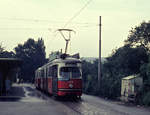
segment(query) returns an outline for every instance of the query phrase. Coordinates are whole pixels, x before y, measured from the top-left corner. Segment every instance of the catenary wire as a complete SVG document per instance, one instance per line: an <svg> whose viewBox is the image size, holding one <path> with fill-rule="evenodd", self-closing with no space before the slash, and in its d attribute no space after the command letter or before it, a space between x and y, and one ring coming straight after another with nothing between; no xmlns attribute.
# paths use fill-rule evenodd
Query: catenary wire
<svg viewBox="0 0 150 115"><path fill-rule="evenodd" d="M88 6L88 3L89 5L92 0L89 0L78 12L74 15L72 16L74 17L72 17L67 21L63 27L64 28L75 18Z"/></svg>

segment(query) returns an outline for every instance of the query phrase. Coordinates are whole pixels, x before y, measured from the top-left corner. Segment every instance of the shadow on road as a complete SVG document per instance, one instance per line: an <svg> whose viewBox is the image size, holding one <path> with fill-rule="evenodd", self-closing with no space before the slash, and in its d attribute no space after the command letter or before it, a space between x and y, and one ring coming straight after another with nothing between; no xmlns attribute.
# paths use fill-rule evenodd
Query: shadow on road
<svg viewBox="0 0 150 115"><path fill-rule="evenodd" d="M0 102L15 102L20 100L22 98L20 97L15 97L9 96L11 97L6 97L2 96L4 97L0 97Z"/></svg>
<svg viewBox="0 0 150 115"><path fill-rule="evenodd" d="M8 93L9 94L4 94L1 96L0 97L0 102L13 102L18 101L24 97L25 97L25 93L22 86L20 85L13 85L11 89Z"/></svg>

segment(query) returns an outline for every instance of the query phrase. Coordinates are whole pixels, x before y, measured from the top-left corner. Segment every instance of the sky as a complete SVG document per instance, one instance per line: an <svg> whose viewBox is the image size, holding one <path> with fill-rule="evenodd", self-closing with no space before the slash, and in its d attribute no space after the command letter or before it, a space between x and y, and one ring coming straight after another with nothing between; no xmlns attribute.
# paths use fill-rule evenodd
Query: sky
<svg viewBox="0 0 150 115"><path fill-rule="evenodd" d="M53 51L57 51L61 49L65 50L65 42L63 38L57 30L63 28L66 23L67 23L66 29L72 29L76 32L71 34L71 40L68 49L68 53L72 54L80 52L81 57L99 57L99 15L102 19L102 37L101 35L102 43L102 57L106 57L110 56L113 50L120 47L124 45L124 40L127 39L130 30L136 26L138 26L141 22L150 20L150 12L149 14L150 9L149 4L150 4L150 0L0 0L0 42L6 50L11 51L19 44L23 44L29 38L33 38L36 40L42 37L45 43L47 57ZM64 33L65 36L68 37L68 33ZM68 24L67 22L71 19L72 19ZM82 11L79 13L80 9Z"/></svg>

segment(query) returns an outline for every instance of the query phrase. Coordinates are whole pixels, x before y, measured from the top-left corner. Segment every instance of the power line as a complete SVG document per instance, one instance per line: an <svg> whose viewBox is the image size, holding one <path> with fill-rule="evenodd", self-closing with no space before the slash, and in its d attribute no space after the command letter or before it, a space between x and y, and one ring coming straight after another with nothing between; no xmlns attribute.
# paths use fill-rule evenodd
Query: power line
<svg viewBox="0 0 150 115"><path fill-rule="evenodd" d="M77 13L72 17L71 17L68 21L63 27L64 28L75 18L83 11L81 10L84 10L92 0L89 0Z"/></svg>
<svg viewBox="0 0 150 115"><path fill-rule="evenodd" d="M48 27L50 28L45 27L41 28L42 27L0 27L0 30L47 30L51 31L57 29L58 27L53 28L55 27ZM86 28L90 28L100 26L98 24L94 24L92 25L80 25L72 26L72 28L76 28L75 27L82 29L83 27L85 29Z"/></svg>
<svg viewBox="0 0 150 115"><path fill-rule="evenodd" d="M13 30L11 29L16 30L31 30L35 29L42 30L47 30L47 28L17 28L13 27L11 28L7 27L9 28L4 27L0 27L0 30ZM49 27L49 29L50 29L50 28Z"/></svg>
<svg viewBox="0 0 150 115"><path fill-rule="evenodd" d="M72 17L67 21L63 27L63 30L70 22L71 24L71 21L79 15L88 5L92 0L89 0L77 13L74 13L76 14L72 16L74 17ZM58 33L56 33L55 38L57 34Z"/></svg>
<svg viewBox="0 0 150 115"><path fill-rule="evenodd" d="M49 22L57 24L62 23L64 23L64 21L57 21L42 19L37 19L23 18L10 18L4 17L0 17L1 20L5 20L18 21L23 21L28 22L32 21L33 22L38 22L36 23L41 22L48 22L49 24ZM92 24L90 25L94 24L93 25L97 23L87 22L72 22L72 24L82 25L87 24Z"/></svg>
<svg viewBox="0 0 150 115"><path fill-rule="evenodd" d="M40 22L50 22L61 23L65 23L63 22L58 22L44 19L37 19L23 18L14 18L4 17L0 17L0 19L7 20L20 21L27 21Z"/></svg>

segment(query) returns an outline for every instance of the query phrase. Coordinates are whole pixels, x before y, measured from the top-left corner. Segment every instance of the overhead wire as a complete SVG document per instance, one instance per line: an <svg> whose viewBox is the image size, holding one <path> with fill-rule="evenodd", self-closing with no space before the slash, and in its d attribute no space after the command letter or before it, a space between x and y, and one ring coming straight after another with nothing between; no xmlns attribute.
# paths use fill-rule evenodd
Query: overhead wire
<svg viewBox="0 0 150 115"><path fill-rule="evenodd" d="M63 27L64 28L69 24L71 23L73 19L75 19L79 14L80 16L80 14L88 5L88 3L89 5L92 0L89 0L77 13L74 13L76 14L72 16L74 17L72 17L67 21ZM70 53L71 51L71 39L70 41Z"/></svg>
<svg viewBox="0 0 150 115"><path fill-rule="evenodd" d="M64 28L68 26L70 24L75 24L79 26L79 25L85 28L87 28L91 26L96 26L99 24L93 23L88 23L90 22L86 23L76 22L72 22L77 16L81 14L81 13L88 5L89 4L90 4L92 0L88 0L86 4L76 13L74 14L76 15L74 15L67 21L63 27ZM29 21L38 22L36 23L41 22L49 22L47 23L51 22L56 24L60 23L64 23L65 22L61 22L57 21L59 22L50 20L36 19L32 19L18 18L4 18L0 17L0 19L12 20L15 21L15 20L18 21L23 21L28 22L26 21L31 22ZM5 30L8 29L15 29L19 30L23 29L27 30L32 29L46 29L44 28L5 28L1 27L0 30L5 29ZM51 31L53 28L46 28ZM71 46L70 49L71 51Z"/></svg>
<svg viewBox="0 0 150 115"><path fill-rule="evenodd" d="M78 16L88 5L92 0L90 0L76 13L74 13L76 14L72 16L74 17L72 17L67 21L63 27L64 29L68 24L72 23L73 24L82 25L82 27L88 27L93 26L98 24L93 23L89 23L88 21L88 23L76 22L72 22L72 20ZM42 19L33 19L19 18L14 18L4 17L0 17L0 19L9 20L14 20L18 21L18 20L22 21L26 21L41 22L51 22L56 24L59 23L65 23L61 21L62 22L57 21L59 22L55 21ZM34 28L9 28L3 27L5 28L1 27L0 29L2 30L3 29L36 29ZM48 28L48 30L52 30L52 28Z"/></svg>
<svg viewBox="0 0 150 115"><path fill-rule="evenodd" d="M64 28L75 18L88 6L88 3L89 5L92 0L89 0L77 13L74 13L76 14L72 16L74 17L72 17L67 21L63 27Z"/></svg>
<svg viewBox="0 0 150 115"><path fill-rule="evenodd" d="M42 19L37 19L23 18L12 18L4 17L0 17L0 20L4 20L7 21L5 20L16 21L23 21L28 22L26 21L31 22L31 21L34 22L45 22L49 23L50 22L55 24L64 23L66 22L62 21L57 21ZM88 22L70 22L73 24L82 25L86 24L85 25L89 24L90 25L95 24L96 23Z"/></svg>
<svg viewBox="0 0 150 115"><path fill-rule="evenodd" d="M66 26L71 23L73 19L77 17L88 5L88 3L89 5L92 0L88 0L88 2L76 13L74 13L76 14L72 16L74 17L72 17L66 22L62 28L63 29L65 29ZM57 34L57 32L55 35L56 38Z"/></svg>
<svg viewBox="0 0 150 115"><path fill-rule="evenodd" d="M66 26L72 22L72 20L76 18L88 5L92 0L88 0L88 2L76 13L74 13L76 14L72 16L74 17L72 17L66 22L62 28L63 29L65 29ZM70 41L70 51L71 49L71 39ZM55 38L57 34L56 32L55 36Z"/></svg>

